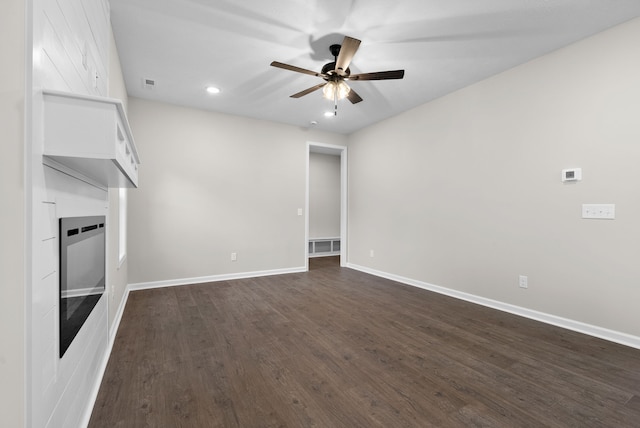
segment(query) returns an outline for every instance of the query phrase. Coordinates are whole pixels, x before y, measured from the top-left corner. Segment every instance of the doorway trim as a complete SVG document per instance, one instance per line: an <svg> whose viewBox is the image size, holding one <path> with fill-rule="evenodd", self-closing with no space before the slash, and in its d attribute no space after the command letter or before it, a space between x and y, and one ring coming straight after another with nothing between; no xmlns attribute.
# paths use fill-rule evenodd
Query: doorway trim
<svg viewBox="0 0 640 428"><path fill-rule="evenodd" d="M309 251L308 247L309 237L309 206L310 200L309 195L310 191L309 172L310 152L340 156L340 267L347 267L347 211L348 190L347 181L347 167L348 163L346 146L327 144L308 141L307 144L306 167L305 215L305 240L304 244L305 268L308 272L309 266Z"/></svg>

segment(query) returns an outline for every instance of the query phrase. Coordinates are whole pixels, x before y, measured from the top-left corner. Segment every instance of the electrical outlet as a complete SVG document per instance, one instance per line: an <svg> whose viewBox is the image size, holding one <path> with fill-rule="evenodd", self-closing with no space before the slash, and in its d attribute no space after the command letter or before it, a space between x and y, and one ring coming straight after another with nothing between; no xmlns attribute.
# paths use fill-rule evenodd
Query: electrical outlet
<svg viewBox="0 0 640 428"><path fill-rule="evenodd" d="M236 252L232 252L231 255L231 261L237 261L237 254Z"/></svg>
<svg viewBox="0 0 640 428"><path fill-rule="evenodd" d="M522 288L528 288L528 277L523 275L520 275L519 278L519 287Z"/></svg>

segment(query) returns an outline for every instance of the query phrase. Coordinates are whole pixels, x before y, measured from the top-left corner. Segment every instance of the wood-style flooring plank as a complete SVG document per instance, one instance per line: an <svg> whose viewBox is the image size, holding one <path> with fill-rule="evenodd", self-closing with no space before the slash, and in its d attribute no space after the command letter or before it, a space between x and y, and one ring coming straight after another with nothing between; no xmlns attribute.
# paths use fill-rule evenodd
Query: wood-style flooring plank
<svg viewBox="0 0 640 428"><path fill-rule="evenodd" d="M516 427L640 427L640 351L341 267L336 258L310 259L310 272L131 292L90 421L90 427L466 427L471 426Z"/></svg>

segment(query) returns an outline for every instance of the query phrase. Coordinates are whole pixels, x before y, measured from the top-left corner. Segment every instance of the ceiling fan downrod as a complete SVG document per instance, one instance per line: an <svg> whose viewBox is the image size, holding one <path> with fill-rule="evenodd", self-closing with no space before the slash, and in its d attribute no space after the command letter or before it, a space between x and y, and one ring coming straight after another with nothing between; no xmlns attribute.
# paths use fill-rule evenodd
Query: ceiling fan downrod
<svg viewBox="0 0 640 428"><path fill-rule="evenodd" d="M330 51L331 53L334 57L334 67L336 63L337 65L337 58L339 54L341 46L342 45L336 44L334 44L330 46ZM337 117L338 101L338 94L337 85L334 91L334 117Z"/></svg>

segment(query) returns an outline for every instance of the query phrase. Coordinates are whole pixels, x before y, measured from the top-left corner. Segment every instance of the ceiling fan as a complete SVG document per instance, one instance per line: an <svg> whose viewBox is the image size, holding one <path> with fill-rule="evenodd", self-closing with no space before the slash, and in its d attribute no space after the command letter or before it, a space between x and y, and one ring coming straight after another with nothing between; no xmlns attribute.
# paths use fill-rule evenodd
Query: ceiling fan
<svg viewBox="0 0 640 428"><path fill-rule="evenodd" d="M322 88L325 97L334 100L334 114L337 115L337 100L347 98L353 105L363 100L356 92L347 85L345 81L353 81L402 79L404 75L404 70L399 70L365 73L351 75L349 67L351 61L358 49L361 41L357 39L346 36L341 45L335 44L330 46L329 50L334 57L334 61L328 63L323 66L320 72L317 72L291 65L275 61L270 64L271 66L300 73L321 77L325 82L319 84L289 96L296 99Z"/></svg>

